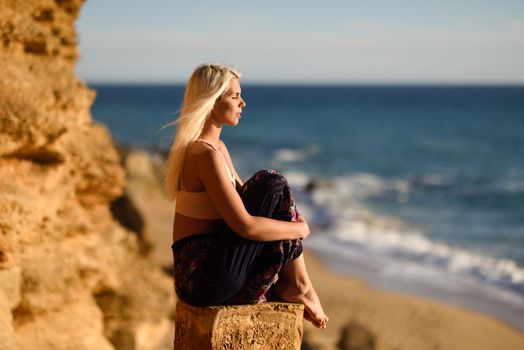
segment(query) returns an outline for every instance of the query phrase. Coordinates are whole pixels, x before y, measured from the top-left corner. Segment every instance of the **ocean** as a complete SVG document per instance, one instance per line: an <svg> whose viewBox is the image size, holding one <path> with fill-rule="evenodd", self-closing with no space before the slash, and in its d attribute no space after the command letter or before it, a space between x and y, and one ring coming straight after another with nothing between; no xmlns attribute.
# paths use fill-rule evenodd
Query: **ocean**
<svg viewBox="0 0 524 350"><path fill-rule="evenodd" d="M247 104L237 127L224 127L222 133L240 177L247 179L258 169L271 168L278 170L288 178L295 195L299 210L307 219L313 232L304 243L336 271L365 279L379 288L431 298L492 315L524 331L524 86L328 86L242 85L242 95ZM160 128L174 119L183 97L183 85L91 85L98 93L92 108L93 119L107 125L117 142L156 151L168 149L173 132L173 127Z"/></svg>

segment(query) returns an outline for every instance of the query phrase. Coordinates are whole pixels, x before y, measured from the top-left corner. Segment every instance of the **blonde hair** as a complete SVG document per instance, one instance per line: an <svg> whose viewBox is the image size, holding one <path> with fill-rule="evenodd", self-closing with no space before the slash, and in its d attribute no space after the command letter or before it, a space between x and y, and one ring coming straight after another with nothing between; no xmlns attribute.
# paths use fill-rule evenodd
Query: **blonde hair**
<svg viewBox="0 0 524 350"><path fill-rule="evenodd" d="M235 78L240 79L241 73L229 66L216 64L201 64L193 72L187 84L182 105L178 119L167 125L176 125L176 131L165 166L164 188L171 199L176 200L180 180L183 166L186 154L186 149L189 144L200 136L206 121L210 116L216 100L228 89L231 79Z"/></svg>

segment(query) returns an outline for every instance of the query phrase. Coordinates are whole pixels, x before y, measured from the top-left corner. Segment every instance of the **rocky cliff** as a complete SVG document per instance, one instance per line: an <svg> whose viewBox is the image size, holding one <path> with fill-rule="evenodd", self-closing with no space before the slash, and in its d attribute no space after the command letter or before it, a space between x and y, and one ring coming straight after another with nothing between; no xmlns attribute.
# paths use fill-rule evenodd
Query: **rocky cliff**
<svg viewBox="0 0 524 350"><path fill-rule="evenodd" d="M93 122L89 110L95 96L74 74L74 67L78 54L74 24L83 0L0 0L0 350L25 349L156 349L169 335L174 302L172 280L144 256L137 235L116 221L110 207L123 193L124 173L108 132L104 127Z"/></svg>

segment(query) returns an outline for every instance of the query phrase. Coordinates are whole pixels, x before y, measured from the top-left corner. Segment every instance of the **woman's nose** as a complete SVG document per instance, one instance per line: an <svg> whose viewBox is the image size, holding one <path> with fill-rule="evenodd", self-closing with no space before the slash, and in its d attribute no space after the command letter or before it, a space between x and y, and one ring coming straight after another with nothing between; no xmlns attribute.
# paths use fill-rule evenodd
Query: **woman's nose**
<svg viewBox="0 0 524 350"><path fill-rule="evenodd" d="M246 106L246 102L241 98L241 106L244 107Z"/></svg>

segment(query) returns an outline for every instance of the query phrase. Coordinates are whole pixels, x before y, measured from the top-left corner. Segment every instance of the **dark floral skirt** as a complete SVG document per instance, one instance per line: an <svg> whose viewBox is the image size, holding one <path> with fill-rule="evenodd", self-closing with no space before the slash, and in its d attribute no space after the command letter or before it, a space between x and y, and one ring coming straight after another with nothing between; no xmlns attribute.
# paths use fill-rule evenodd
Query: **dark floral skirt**
<svg viewBox="0 0 524 350"><path fill-rule="evenodd" d="M273 299L271 288L277 280L277 276L284 264L299 257L302 252L301 240L288 240L265 242L248 240L238 235L226 225L219 233L203 233L180 239L173 244L175 289L179 298L192 305L202 306L257 303ZM243 184L239 192L247 211L252 215L287 221L298 221L298 214L291 190L285 178L273 169L259 171Z"/></svg>

